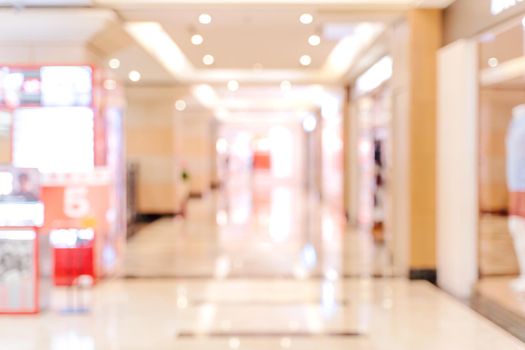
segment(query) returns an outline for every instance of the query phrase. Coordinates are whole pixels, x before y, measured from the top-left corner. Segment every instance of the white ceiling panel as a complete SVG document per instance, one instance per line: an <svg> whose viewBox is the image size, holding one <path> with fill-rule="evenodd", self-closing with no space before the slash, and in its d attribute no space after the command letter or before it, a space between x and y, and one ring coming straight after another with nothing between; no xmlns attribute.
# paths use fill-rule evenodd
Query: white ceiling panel
<svg viewBox="0 0 525 350"><path fill-rule="evenodd" d="M91 9L55 9L51 10L43 9L36 9L17 11L5 9L7 10L0 10L0 42L5 43L15 43L19 45L29 43L36 43L40 44L48 42L59 43L82 43L87 41L106 26L110 22L115 20L115 15L111 10Z"/></svg>

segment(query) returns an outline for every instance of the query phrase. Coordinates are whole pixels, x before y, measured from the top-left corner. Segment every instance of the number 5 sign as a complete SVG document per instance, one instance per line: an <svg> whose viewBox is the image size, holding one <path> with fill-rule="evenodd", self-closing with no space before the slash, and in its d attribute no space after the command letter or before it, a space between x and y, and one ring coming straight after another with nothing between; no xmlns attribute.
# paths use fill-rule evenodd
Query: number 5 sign
<svg viewBox="0 0 525 350"><path fill-rule="evenodd" d="M86 221L95 222L98 230L104 230L108 228L107 217L107 213L110 207L110 183L104 178L97 178L95 182L92 176L60 176L51 181L50 178L44 179L42 189L42 200L45 206L45 218L44 229L71 228L84 228Z"/></svg>

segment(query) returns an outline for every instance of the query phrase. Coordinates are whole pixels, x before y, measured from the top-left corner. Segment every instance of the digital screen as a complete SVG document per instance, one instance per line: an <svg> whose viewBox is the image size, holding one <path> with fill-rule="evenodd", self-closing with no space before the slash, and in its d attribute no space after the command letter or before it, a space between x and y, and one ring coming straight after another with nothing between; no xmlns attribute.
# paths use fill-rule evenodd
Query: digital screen
<svg viewBox="0 0 525 350"><path fill-rule="evenodd" d="M85 107L49 107L45 108L22 108L15 111L13 117L13 166L24 168L35 168L44 173L80 173L93 171L94 165L94 115L92 109Z"/></svg>
<svg viewBox="0 0 525 350"><path fill-rule="evenodd" d="M27 106L90 106L92 102L92 69L87 66L44 66L40 68L26 68L0 67L0 106L11 108Z"/></svg>
<svg viewBox="0 0 525 350"><path fill-rule="evenodd" d="M87 246L91 245L94 238L95 234L93 229L58 229L50 231L50 241L53 247L58 248L75 248L80 247Z"/></svg>
<svg viewBox="0 0 525 350"><path fill-rule="evenodd" d="M41 84L40 69L13 69L4 67L0 69L0 104L12 108L22 105L39 105L41 102Z"/></svg>
<svg viewBox="0 0 525 350"><path fill-rule="evenodd" d="M0 230L0 310L4 312L24 312L33 311L36 307L35 303L36 299L35 243L36 233L32 230Z"/></svg>
<svg viewBox="0 0 525 350"><path fill-rule="evenodd" d="M87 106L91 105L92 91L92 73L90 67L80 66L49 66L41 68L42 94L42 106Z"/></svg>

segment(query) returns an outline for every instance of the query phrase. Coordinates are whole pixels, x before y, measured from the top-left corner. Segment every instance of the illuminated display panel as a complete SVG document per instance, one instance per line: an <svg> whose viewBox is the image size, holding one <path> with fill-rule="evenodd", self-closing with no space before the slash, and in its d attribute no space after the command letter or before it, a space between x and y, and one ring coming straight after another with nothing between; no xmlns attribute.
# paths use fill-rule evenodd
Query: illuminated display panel
<svg viewBox="0 0 525 350"><path fill-rule="evenodd" d="M80 66L47 66L41 68L41 91L42 89L41 104L44 106L87 106L91 105L92 93L92 72L90 67Z"/></svg>
<svg viewBox="0 0 525 350"><path fill-rule="evenodd" d="M15 111L13 117L13 166L24 168L37 168L43 173L67 173L90 172L94 167L94 115L92 109L85 107L49 107L45 108L20 108Z"/></svg>
<svg viewBox="0 0 525 350"><path fill-rule="evenodd" d="M28 68L22 67L5 67L0 67L0 106L11 108L30 106L90 106L92 103L92 79L93 73L91 67L85 66L48 66Z"/></svg>
<svg viewBox="0 0 525 350"><path fill-rule="evenodd" d="M38 202L18 203L0 202L0 227L31 227L44 225L44 208L43 204Z"/></svg>

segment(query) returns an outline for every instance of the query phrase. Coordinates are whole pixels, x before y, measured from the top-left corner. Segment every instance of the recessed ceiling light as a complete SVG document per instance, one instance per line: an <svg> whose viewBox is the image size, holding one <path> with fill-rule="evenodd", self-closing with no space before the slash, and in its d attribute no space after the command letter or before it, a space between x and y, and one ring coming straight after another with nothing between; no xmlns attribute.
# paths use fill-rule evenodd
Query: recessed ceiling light
<svg viewBox="0 0 525 350"><path fill-rule="evenodd" d="M286 80L281 82L280 87L282 91L287 91L291 90L292 86L291 82Z"/></svg>
<svg viewBox="0 0 525 350"><path fill-rule="evenodd" d="M197 46L202 44L204 40L202 36L203 35L198 34L194 34L191 38L191 40L192 44Z"/></svg>
<svg viewBox="0 0 525 350"><path fill-rule="evenodd" d="M234 92L238 90L239 88L239 82L235 80L230 80L227 85L228 90Z"/></svg>
<svg viewBox="0 0 525 350"><path fill-rule="evenodd" d="M133 70L129 72L128 76L130 81L135 82L137 82L141 80L141 73L135 70Z"/></svg>
<svg viewBox="0 0 525 350"><path fill-rule="evenodd" d="M199 22L202 24L210 24L212 22L212 18L211 15L207 14L208 13L204 13L199 16Z"/></svg>
<svg viewBox="0 0 525 350"><path fill-rule="evenodd" d="M215 61L214 57L212 55L208 54L204 56L203 55L203 60L202 60L205 65L212 65Z"/></svg>
<svg viewBox="0 0 525 350"><path fill-rule="evenodd" d="M311 24L313 21L313 17L312 15L308 13L305 13L301 15L299 19L302 24Z"/></svg>
<svg viewBox="0 0 525 350"><path fill-rule="evenodd" d="M187 105L185 101L183 100L177 100L175 103L175 107L177 111L184 111L186 109Z"/></svg>
<svg viewBox="0 0 525 350"><path fill-rule="evenodd" d="M499 64L499 62L497 58L493 57L491 57L488 61L488 63L489 67L494 68L498 66Z"/></svg>
<svg viewBox="0 0 525 350"><path fill-rule="evenodd" d="M317 46L321 43L321 39L319 35L311 35L308 39L308 43L312 46Z"/></svg>
<svg viewBox="0 0 525 350"><path fill-rule="evenodd" d="M116 58L113 58L109 60L108 64L111 69L118 69L120 66L120 60Z"/></svg>
<svg viewBox="0 0 525 350"><path fill-rule="evenodd" d="M304 55L302 56L301 56L299 61L302 66L309 66L311 64L312 60L310 56L308 55Z"/></svg>

